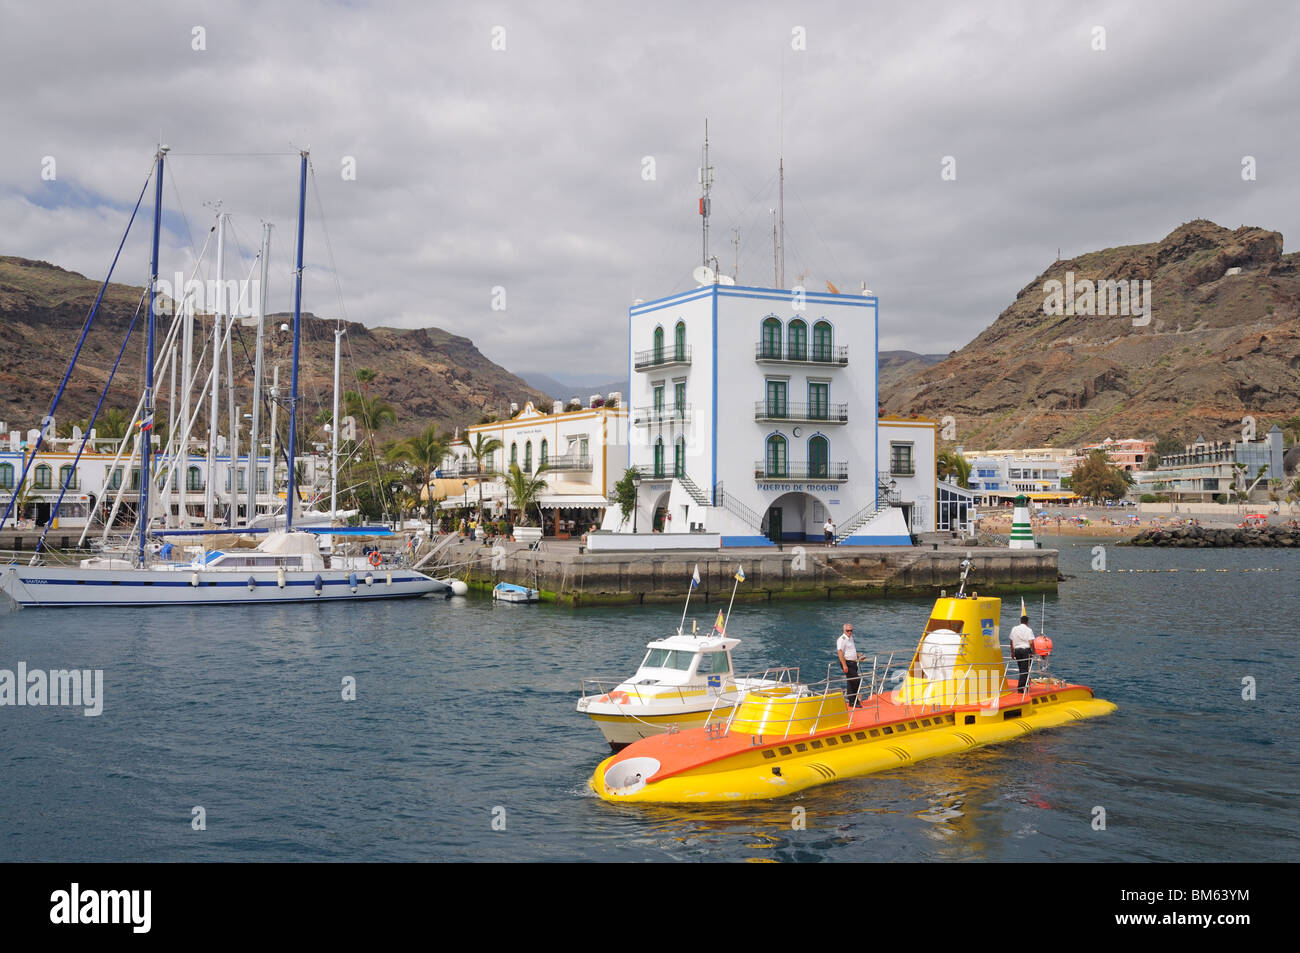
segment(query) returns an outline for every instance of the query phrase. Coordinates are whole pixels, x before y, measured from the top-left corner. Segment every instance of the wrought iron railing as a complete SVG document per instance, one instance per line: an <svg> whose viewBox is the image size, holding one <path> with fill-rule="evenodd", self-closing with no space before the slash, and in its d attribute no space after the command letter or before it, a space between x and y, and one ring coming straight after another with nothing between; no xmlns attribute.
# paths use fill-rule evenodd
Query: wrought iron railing
<svg viewBox="0 0 1300 953"><path fill-rule="evenodd" d="M771 421L775 420L788 421L834 423L847 423L847 403L830 404L821 402L807 403L793 403L785 401L761 400L754 404L754 417L756 421Z"/></svg>
<svg viewBox="0 0 1300 953"><path fill-rule="evenodd" d="M774 461L755 461L755 479L822 480L842 482L848 480L848 462L834 462L818 463L800 462L778 463Z"/></svg>

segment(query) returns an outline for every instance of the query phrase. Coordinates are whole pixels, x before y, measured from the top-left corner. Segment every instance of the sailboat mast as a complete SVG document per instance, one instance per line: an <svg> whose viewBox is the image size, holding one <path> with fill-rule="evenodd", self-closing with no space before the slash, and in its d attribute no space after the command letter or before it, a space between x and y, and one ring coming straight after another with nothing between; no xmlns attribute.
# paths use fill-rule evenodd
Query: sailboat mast
<svg viewBox="0 0 1300 953"><path fill-rule="evenodd" d="M305 195L309 153L304 150L301 154L300 177L300 197L295 267L295 287L291 384L288 405L289 418L288 463L288 475L286 505L286 531L292 530L293 513L296 496L296 438L297 408L299 397L299 369L301 322L302 279L305 219Z"/></svg>
<svg viewBox="0 0 1300 953"><path fill-rule="evenodd" d="M337 509L338 461L339 431L339 405L341 338L344 333L344 328L340 327L335 330L334 377L333 413L331 431L332 439L331 462L331 491L330 512L331 524L336 519Z"/></svg>
<svg viewBox="0 0 1300 953"><path fill-rule="evenodd" d="M250 446L248 460L248 477L246 521L251 526L256 514L257 460L260 437L261 396L264 352L264 335L266 308L268 296L269 255L271 235L271 224L264 221L261 255L254 372L253 393L250 433ZM271 462L274 471L274 458Z"/></svg>
<svg viewBox="0 0 1300 953"><path fill-rule="evenodd" d="M141 473L138 515L139 538L138 545L138 566L143 567L145 563L146 539L149 523L149 489L152 481L150 453L154 407L154 380L156 303L159 268L159 249L161 222L161 207L165 158L168 148L160 144L156 154L157 170L150 273L149 302L147 320L146 377L140 433L141 457Z"/></svg>
<svg viewBox="0 0 1300 953"><path fill-rule="evenodd" d="M205 503L205 520L209 523L215 523L216 513L215 491L217 483L217 448L219 413L219 393L221 350L221 317L224 310L224 290L225 286L224 263L224 214L218 213L217 262L217 291L214 312L214 323L212 343L212 387L210 395L209 430L207 457L207 481Z"/></svg>

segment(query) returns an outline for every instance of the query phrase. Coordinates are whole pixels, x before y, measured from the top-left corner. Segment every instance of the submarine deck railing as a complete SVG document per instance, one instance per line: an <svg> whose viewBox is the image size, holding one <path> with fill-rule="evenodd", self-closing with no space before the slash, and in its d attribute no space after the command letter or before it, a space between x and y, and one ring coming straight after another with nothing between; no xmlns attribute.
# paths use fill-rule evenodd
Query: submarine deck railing
<svg viewBox="0 0 1300 953"><path fill-rule="evenodd" d="M816 734L825 715L825 704L835 694L845 695L846 676L832 673L831 668L836 663L828 663L827 678L816 683L797 684L798 668L777 670L794 673L796 691L792 698L820 697L816 714L797 717L793 714L784 720L785 729L781 736L782 740L788 739L792 733L803 734L796 730L796 723L811 723L807 735ZM1033 654L1031 658L1024 687L1006 689L1008 682L1019 682L1019 662L1012 657L1004 659L1000 684L994 690L979 695L977 679L977 698L996 702L1006 695L1017 695L1026 700L1035 678L1051 677L1048 664L1050 657ZM874 701L877 721L880 717L880 702L888 682L906 676L906 670L890 671L895 653L890 653L883 668L879 664L879 656L873 656L870 700ZM936 714L946 706L937 701L931 704L903 704L903 718ZM735 703L726 719L718 722L714 737L725 737L736 724L745 696ZM712 725L717 704L705 723ZM779 728L781 720L774 720L768 725ZM852 708L847 712L852 718Z"/></svg>

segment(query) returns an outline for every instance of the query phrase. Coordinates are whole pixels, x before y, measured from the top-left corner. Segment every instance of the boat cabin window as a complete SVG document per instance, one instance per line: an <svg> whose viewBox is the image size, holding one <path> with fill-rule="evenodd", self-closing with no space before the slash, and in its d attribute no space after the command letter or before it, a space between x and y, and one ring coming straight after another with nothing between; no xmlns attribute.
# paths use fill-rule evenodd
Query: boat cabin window
<svg viewBox="0 0 1300 953"><path fill-rule="evenodd" d="M701 672L707 674L726 674L730 672L731 668L727 651L723 650L716 652L710 653L706 655L704 664L701 667Z"/></svg>
<svg viewBox="0 0 1300 953"><path fill-rule="evenodd" d="M666 668L682 671L691 671L696 652L658 648L649 650L642 667Z"/></svg>
<svg viewBox="0 0 1300 953"><path fill-rule="evenodd" d="M960 634L963 629L964 621L959 619L957 620L941 619L933 616L929 620L924 631L926 633L939 629L948 629Z"/></svg>

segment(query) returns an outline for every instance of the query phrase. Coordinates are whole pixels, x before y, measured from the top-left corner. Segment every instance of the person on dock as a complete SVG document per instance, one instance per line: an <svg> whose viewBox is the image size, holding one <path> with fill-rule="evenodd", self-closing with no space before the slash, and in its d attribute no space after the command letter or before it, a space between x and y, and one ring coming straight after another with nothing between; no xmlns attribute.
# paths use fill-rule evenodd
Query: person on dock
<svg viewBox="0 0 1300 953"><path fill-rule="evenodd" d="M1021 691L1028 687L1030 661L1034 632L1030 626L1027 614L1021 614L1020 623L1011 630L1009 637L1013 656L1019 666L1019 677L1016 690Z"/></svg>
<svg viewBox="0 0 1300 953"><path fill-rule="evenodd" d="M858 665L859 658L853 638L853 625L846 623L836 644L838 658L847 681L846 700L850 710L856 705L860 687L860 679Z"/></svg>
<svg viewBox="0 0 1300 953"><path fill-rule="evenodd" d="M829 515L823 527L824 537L824 543L828 548L834 544L835 536L835 525Z"/></svg>

